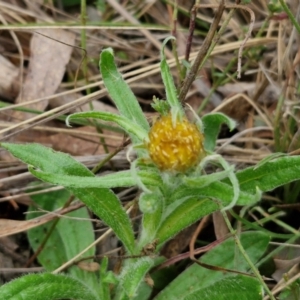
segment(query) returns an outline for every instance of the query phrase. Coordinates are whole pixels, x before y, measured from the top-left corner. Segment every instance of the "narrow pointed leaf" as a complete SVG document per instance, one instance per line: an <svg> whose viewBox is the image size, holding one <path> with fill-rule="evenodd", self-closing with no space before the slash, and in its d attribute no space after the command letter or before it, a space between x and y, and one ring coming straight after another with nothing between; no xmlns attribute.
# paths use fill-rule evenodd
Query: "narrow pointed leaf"
<svg viewBox="0 0 300 300"><path fill-rule="evenodd" d="M36 177L44 181L57 185L61 185L68 188L104 188L127 187L134 186L138 184L137 180L132 176L131 171L120 171L120 172L104 176L96 177L86 177L71 175L72 176L64 175L59 175L54 173L50 173L39 170L29 165L29 171ZM156 174L141 171L136 173L145 185L150 186L160 186L160 178L156 176Z"/></svg>
<svg viewBox="0 0 300 300"><path fill-rule="evenodd" d="M161 70L161 74L165 88L166 92L166 97L169 104L172 109L179 112L181 116L183 115L183 111L182 106L178 98L177 92L170 69L168 65L165 57L164 50L165 47L167 42L171 39L175 39L172 35L164 40L163 45L161 52L161 61L160 66Z"/></svg>
<svg viewBox="0 0 300 300"><path fill-rule="evenodd" d="M149 125L142 111L136 98L127 83L126 83L117 69L114 59L113 51L110 47L102 51L100 55L100 69L104 83L107 89L110 96L115 103L121 115L129 119L134 123L141 127L148 132L149 128Z"/></svg>
<svg viewBox="0 0 300 300"><path fill-rule="evenodd" d="M91 112L76 113L69 116L66 121L67 125L71 120L75 119L90 118L101 119L101 120L114 122L119 125L122 129L128 133L133 140L137 140L140 143L146 141L148 137L147 131L126 117L107 112L93 111L89 111Z"/></svg>

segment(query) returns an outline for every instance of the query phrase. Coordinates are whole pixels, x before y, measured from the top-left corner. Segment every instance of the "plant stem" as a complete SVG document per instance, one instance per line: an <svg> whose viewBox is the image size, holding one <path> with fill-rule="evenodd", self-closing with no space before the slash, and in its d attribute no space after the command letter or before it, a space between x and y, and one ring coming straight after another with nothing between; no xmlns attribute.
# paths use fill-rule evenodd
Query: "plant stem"
<svg viewBox="0 0 300 300"><path fill-rule="evenodd" d="M200 68L202 68L206 60L208 59L221 36L225 30L233 15L236 9L234 8L235 9L231 9L227 16L227 17L221 26L219 30L212 41L212 42L208 50L199 67Z"/></svg>
<svg viewBox="0 0 300 300"><path fill-rule="evenodd" d="M222 214L227 226L231 233L234 237L236 244L238 247L241 253L245 259L248 263L253 272L254 273L269 296L271 300L275 300L275 299L268 287L264 281L258 270L252 262L248 255L247 254L240 241L228 218L226 211L225 211L221 208L220 210Z"/></svg>
<svg viewBox="0 0 300 300"><path fill-rule="evenodd" d="M278 100L278 101L275 113L274 124L274 132L275 150L277 152L282 152L282 146L280 140L280 124L282 113L282 109L285 99L285 95L284 97L285 91L283 91Z"/></svg>
<svg viewBox="0 0 300 300"><path fill-rule="evenodd" d="M287 5L284 0L279 0L280 3L282 7L295 27L299 34L300 34L300 25L297 21L293 14Z"/></svg>

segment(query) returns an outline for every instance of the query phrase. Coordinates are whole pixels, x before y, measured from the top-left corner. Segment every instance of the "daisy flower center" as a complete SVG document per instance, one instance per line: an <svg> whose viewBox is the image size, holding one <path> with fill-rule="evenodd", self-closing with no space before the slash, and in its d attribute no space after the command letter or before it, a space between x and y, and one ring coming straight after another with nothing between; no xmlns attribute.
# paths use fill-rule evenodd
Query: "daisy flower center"
<svg viewBox="0 0 300 300"><path fill-rule="evenodd" d="M196 125L188 121L185 116L181 121L177 120L175 125L172 121L172 116L169 112L169 114L158 119L152 127L149 133L149 142L147 145L150 157L160 170L165 171L169 171L184 172L197 165L204 156L203 139L204 139L203 135L199 130Z"/></svg>

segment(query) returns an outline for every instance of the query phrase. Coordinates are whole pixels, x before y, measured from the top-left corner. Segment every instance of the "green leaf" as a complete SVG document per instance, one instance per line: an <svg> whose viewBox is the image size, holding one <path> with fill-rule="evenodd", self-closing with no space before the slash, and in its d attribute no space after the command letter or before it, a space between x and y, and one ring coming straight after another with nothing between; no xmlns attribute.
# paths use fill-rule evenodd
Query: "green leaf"
<svg viewBox="0 0 300 300"><path fill-rule="evenodd" d="M12 155L21 160L25 163L32 165L37 168L52 173L60 175L66 175L89 176L95 176L90 170L70 156L61 152L57 152L50 148L35 143L29 144L21 144L5 143L1 143L0 146L5 149L9 151Z"/></svg>
<svg viewBox="0 0 300 300"><path fill-rule="evenodd" d="M68 189L71 191L84 203L88 206L87 207L114 231L116 235L122 242L131 255L134 253L134 247L135 245L133 232L129 218L122 206L121 207L120 201L116 195L112 191L108 189L94 188L84 188L80 189Z"/></svg>
<svg viewBox="0 0 300 300"><path fill-rule="evenodd" d="M300 156L285 156L269 161L265 161L262 165L257 168L255 166L247 168L236 173L237 178L239 182L241 192L238 200L237 205L249 205L253 204L258 200L254 197L258 189L262 192L272 191L273 189L291 182L300 179ZM203 180L200 175L199 178L194 177L193 180L186 180L186 187L179 187L172 195L170 202L187 195L187 189L190 188L189 193L190 196L211 197L221 200L224 206L230 202L233 196L233 191L228 179L226 179L221 182L214 182L209 185L202 188L196 188L199 179L199 184L202 184Z"/></svg>
<svg viewBox="0 0 300 300"><path fill-rule="evenodd" d="M233 189L231 185L223 182L213 182L207 186L201 187L197 187L197 182L195 179L193 182L189 182L189 184L178 187L172 194L168 200L168 203L172 203L172 207L173 206L179 203L184 200L179 199L184 199L190 197L195 197L199 198L208 197L221 201L223 206L228 205L232 200L234 194ZM254 194L243 191L239 193L239 197L236 205L241 205L239 206L248 205L252 205L261 199L257 197L257 190ZM201 179L199 183L202 183Z"/></svg>
<svg viewBox="0 0 300 300"><path fill-rule="evenodd" d="M162 218L162 223L159 228L157 232L156 237L159 241L159 245L163 245L169 239L182 230L198 220L203 217L218 209L218 205L210 199L197 197L187 199L178 199L183 201L178 201L180 204L174 208L169 206L165 214Z"/></svg>
<svg viewBox="0 0 300 300"><path fill-rule="evenodd" d="M238 276L223 279L218 281L216 285L207 287L193 293L184 298L184 300L192 300L199 299L199 293L201 296L201 300L216 300L214 299L223 300L261 300L263 295L263 291L261 286L257 279L245 276L237 275Z"/></svg>
<svg viewBox="0 0 300 300"><path fill-rule="evenodd" d="M232 201L233 195L233 189L228 180L220 181L216 181L208 185L203 186L204 179L200 176L185 180L185 185L182 185L175 189L167 200L167 209L163 218L163 222L160 227L157 234L161 244L169 239L187 226L197 221L202 217L211 213L219 209L217 203L210 199L219 199L224 207ZM300 157L288 157L284 156L271 161L267 161L258 168L253 167L237 172L237 177L240 187L240 193L236 205L252 205L259 201L261 193L273 190L275 188L293 181L300 179Z"/></svg>
<svg viewBox="0 0 300 300"><path fill-rule="evenodd" d="M79 187L83 189L86 188L107 188L124 187L128 187L137 185L137 179L132 176L131 171L122 171L112 174L99 177L86 177L71 175L72 176L64 175L58 175L54 173L50 173L38 170L31 166L29 166L29 171L36 177L46 182L58 185L62 185L69 188ZM137 174L145 185L155 187L161 185L160 178L154 173L142 171L138 171Z"/></svg>
<svg viewBox="0 0 300 300"><path fill-rule="evenodd" d="M209 113L202 117L202 119L204 130L204 134L205 138L204 145L205 150L209 152L213 152L214 151L220 128L223 123L227 124L227 125L231 131L236 127L236 122L224 114L222 113Z"/></svg>
<svg viewBox="0 0 300 300"><path fill-rule="evenodd" d="M100 61L99 65L103 80L106 87L110 96L115 103L121 115L129 119L134 123L142 127L145 131L149 132L149 125L142 111L136 98L131 90L117 69L114 59L113 51L110 47L102 51L100 55Z"/></svg>
<svg viewBox="0 0 300 300"><path fill-rule="evenodd" d="M157 98L154 95L153 99L153 102L151 104L152 108L156 111L161 115L164 116L168 114L170 110L170 106L168 102L164 100L161 100Z"/></svg>
<svg viewBox="0 0 300 300"><path fill-rule="evenodd" d="M134 298L135 295L141 283L144 279L146 275L149 271L153 265L154 263L153 259L149 257L143 257L141 258L128 261L127 265L124 266L121 273L119 277L119 287L123 290L124 290L126 294L129 298L130 299Z"/></svg>
<svg viewBox="0 0 300 300"><path fill-rule="evenodd" d="M233 189L231 185L220 182L214 182L208 186L195 188L194 182L192 186L181 186L174 190L167 203L167 208L162 219L163 221L157 233L157 237L160 243L162 244L188 226L192 224L201 218L212 213L220 208L216 201L211 199L219 199L224 207L232 201L233 193ZM253 204L260 200L260 193L251 194L243 192L240 192L237 205L248 205Z"/></svg>
<svg viewBox="0 0 300 300"><path fill-rule="evenodd" d="M46 274L32 274L21 277L10 282L0 287L0 291L1 299L10 300L49 300L65 299L88 300L101 300L96 295L91 292L87 286L80 281L71 277L63 275L57 275L45 273Z"/></svg>
<svg viewBox="0 0 300 300"><path fill-rule="evenodd" d="M89 111L91 112L75 113L73 114L68 117L65 124L69 125L69 121L73 120L71 119L92 118L101 119L101 120L114 122L118 124L125 131L129 134L132 139L139 142L140 143L145 141L148 139L148 135L147 131L142 128L142 127L131 121L126 117L117 115L107 112L93 111Z"/></svg>
<svg viewBox="0 0 300 300"><path fill-rule="evenodd" d="M118 282L114 274L113 275L111 271L108 271L108 257L103 257L101 261L99 281L99 289L98 287L100 299L109 300L110 298L110 284L117 284Z"/></svg>
<svg viewBox="0 0 300 300"><path fill-rule="evenodd" d="M159 227L162 219L164 206L164 202L162 198L163 196L159 193L154 192L150 194L141 194L139 201L139 205L140 209L143 213L142 218L142 227L138 244L138 249L142 249L150 241L155 240L157 230ZM148 202L149 200L151 206L155 207L153 210L149 209L143 210L143 206L147 206L148 205L142 202Z"/></svg>
<svg viewBox="0 0 300 300"><path fill-rule="evenodd" d="M67 261L71 259L87 247L94 242L94 236L92 223L88 221L90 217L86 208L82 208L67 214L66 217L76 218L76 220L62 217L55 227L43 249L43 251L38 255L38 259L42 266L49 272L54 270L59 267ZM53 211L63 206L67 201L71 195L68 191L64 190L57 191L31 196L32 200L42 209L45 211ZM28 231L28 236L30 244L34 251L36 251L45 237L46 233L48 233L54 221L37 227ZM76 266L73 266L66 271L75 278L82 280L86 284L94 290L98 290L98 283L95 273L86 271L81 269ZM95 246L86 251L84 256L95 256ZM32 219L37 216L37 213L29 213L26 218L28 220ZM36 211L37 210L36 206L30 206L28 212ZM84 219L84 221L80 221L80 219Z"/></svg>
<svg viewBox="0 0 300 300"><path fill-rule="evenodd" d="M249 193L254 193L257 186L263 192L272 190L278 187L299 179L300 179L300 156L287 156L279 158L266 162L258 168L254 167L250 167L238 172L237 173L237 177L240 183L240 187L242 191Z"/></svg>
<svg viewBox="0 0 300 300"><path fill-rule="evenodd" d="M212 300L219 299L223 299L222 294L225 288L224 282L230 284L227 287L227 293L231 291L234 295L242 287L246 289L250 284L254 290L254 297L251 291L249 291L249 298L243 298L246 300L250 299L257 300L262 298L262 296L259 298L257 293L258 287L256 283L241 279L241 276L237 276L236 274L229 272L225 273L220 271L209 270L196 264L194 264L184 271L155 298L155 300L192 299L201 299L208 293L209 298L203 298ZM241 272L245 272L250 268L241 255L236 256L236 246L233 238L229 238L222 243L215 247L203 256L202 255L201 261L207 264L224 268L237 270ZM266 250L269 242L269 236L261 232L247 232L242 234L240 238L243 246L251 260L256 263ZM222 289L219 290L220 295L216 295L208 291L213 290L217 291L218 284L222 285ZM246 285L244 286L238 286L233 283L236 281ZM227 299L233 300L238 298L234 298L228 297Z"/></svg>
<svg viewBox="0 0 300 300"><path fill-rule="evenodd" d="M83 202L112 229L130 253L133 253L134 249L134 235L130 220L123 208L119 200L113 192L106 188L92 187L94 188L79 188L75 185L72 185L67 188L71 192ZM51 149L38 144L20 144L2 143L1 146L11 152L16 157L26 163L39 169L47 174L55 175L60 178L71 176L82 178L81 180L90 178L96 179L93 173L84 166L68 155L60 152L56 152ZM63 182L58 181L57 184L63 185Z"/></svg>
<svg viewBox="0 0 300 300"><path fill-rule="evenodd" d="M137 300L147 300L151 299L152 288L144 281L139 285L139 287L134 298L132 299Z"/></svg>
<svg viewBox="0 0 300 300"><path fill-rule="evenodd" d="M287 153L277 152L275 153L273 153L264 158L260 161L254 166L254 169L257 169L262 166L266 163L270 161L277 159L275 158L285 157L283 156L288 156L288 154Z"/></svg>
<svg viewBox="0 0 300 300"><path fill-rule="evenodd" d="M173 78L166 60L164 53L164 49L166 45L167 42L172 39L176 39L172 36L171 36L167 38L166 38L163 43L161 53L161 61L160 66L161 70L161 74L166 92L166 97L169 104L172 110L179 113L181 117L184 115L182 105L179 100L177 94L176 88L174 84Z"/></svg>
<svg viewBox="0 0 300 300"><path fill-rule="evenodd" d="M185 177L184 179L184 183L189 186L193 186L199 188L205 187L206 186L214 182L219 181L226 178L233 172L234 168L234 166L229 166L231 167L226 170L225 170L217 172L211 174L194 177Z"/></svg>

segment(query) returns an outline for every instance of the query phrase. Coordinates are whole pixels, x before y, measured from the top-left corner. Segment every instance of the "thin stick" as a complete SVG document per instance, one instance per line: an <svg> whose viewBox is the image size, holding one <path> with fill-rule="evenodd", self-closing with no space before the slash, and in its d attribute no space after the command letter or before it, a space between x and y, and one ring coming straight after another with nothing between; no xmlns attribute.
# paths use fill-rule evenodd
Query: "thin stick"
<svg viewBox="0 0 300 300"><path fill-rule="evenodd" d="M194 32L195 28L195 22L197 15L197 8L195 5L192 9L190 15L191 13L189 28L189 34L187 40L185 55L185 60L188 61L189 61L190 51L191 53L191 48L193 37Z"/></svg>
<svg viewBox="0 0 300 300"><path fill-rule="evenodd" d="M223 13L225 9L225 2L226 1L222 0L219 6L215 17L213 21L205 39L201 48L198 53L193 65L183 84L182 88L179 95L179 99L182 103L185 100L186 96L191 85L194 81L197 75L199 67L209 48L213 40L215 33L216 32Z"/></svg>
<svg viewBox="0 0 300 300"><path fill-rule="evenodd" d="M237 78L240 78L241 76L242 63L241 62L243 49L246 43L250 37L252 32L255 20L255 15L251 9L243 5L225 5L223 0L218 8L215 19L214 19L212 24L200 50L199 51L190 72L184 81L183 86L179 95L180 102L183 102L187 94L189 88L195 79L197 75L198 71L206 57L208 57L213 49L212 49L216 44L217 39L218 39L225 28L229 20L222 26L220 31L216 37L214 37L216 31L224 10L225 8L238 9L242 9L247 11L250 15L250 23L249 28L243 41L239 48L238 57ZM217 7L214 5L195 5L191 12L191 19L190 26L191 27L194 21L193 19L194 15L193 13L197 11L197 8L202 7ZM192 36L189 36L188 43L191 42ZM230 13L233 14L234 10ZM190 28L190 32L192 29Z"/></svg>
<svg viewBox="0 0 300 300"><path fill-rule="evenodd" d="M190 254L190 259L194 261L195 259L195 243L197 238L199 234L202 230L206 224L209 220L210 219L209 216L207 216L202 219L197 227L197 228L192 237L189 244Z"/></svg>

